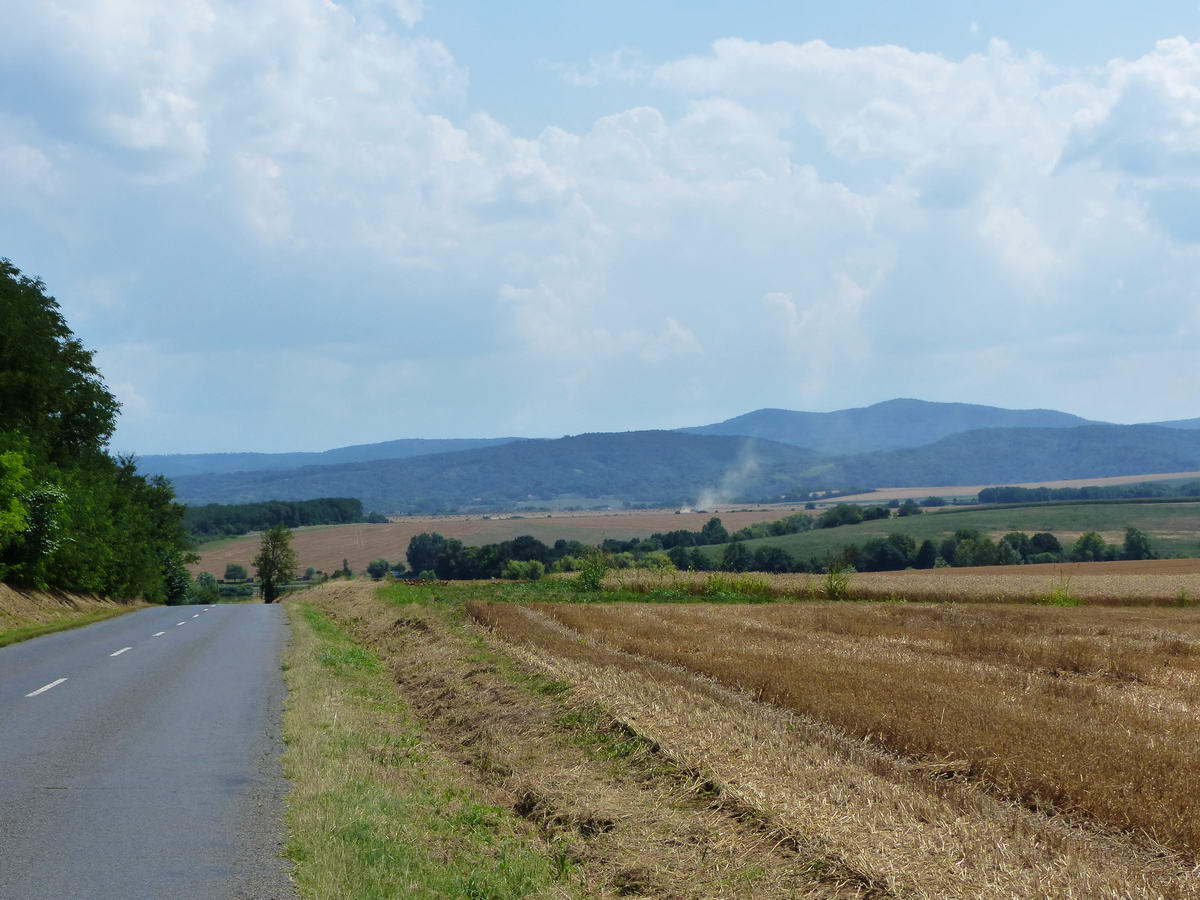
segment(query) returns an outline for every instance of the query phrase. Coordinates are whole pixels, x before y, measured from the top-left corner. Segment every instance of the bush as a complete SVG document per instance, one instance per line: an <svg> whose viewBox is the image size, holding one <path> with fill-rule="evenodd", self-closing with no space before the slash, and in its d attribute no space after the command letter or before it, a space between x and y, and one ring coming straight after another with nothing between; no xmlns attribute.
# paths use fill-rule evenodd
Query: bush
<svg viewBox="0 0 1200 900"><path fill-rule="evenodd" d="M826 574L823 580L820 593L823 599L831 601L840 601L848 599L850 578L855 570L833 566Z"/></svg>
<svg viewBox="0 0 1200 900"><path fill-rule="evenodd" d="M597 550L593 550L584 555L579 562L578 574L574 580L574 586L579 591L598 591L602 586L603 580L607 571L610 567L610 561L603 553Z"/></svg>
<svg viewBox="0 0 1200 900"><path fill-rule="evenodd" d="M537 560L522 561L518 560L509 560L502 570L502 577L507 579L533 581L539 580L545 573L545 566L541 561Z"/></svg>
<svg viewBox="0 0 1200 900"><path fill-rule="evenodd" d="M389 562L381 557L373 560L367 565L366 570L367 574L374 580L380 580L388 573L390 566Z"/></svg>

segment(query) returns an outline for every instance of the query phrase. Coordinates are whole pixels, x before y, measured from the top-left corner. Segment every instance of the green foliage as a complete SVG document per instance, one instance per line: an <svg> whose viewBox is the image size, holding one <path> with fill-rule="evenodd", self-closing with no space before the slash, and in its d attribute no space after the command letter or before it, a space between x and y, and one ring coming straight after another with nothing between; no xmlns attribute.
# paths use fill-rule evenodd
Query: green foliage
<svg viewBox="0 0 1200 900"><path fill-rule="evenodd" d="M502 578L516 580L536 581L545 575L545 566L540 560L511 560L506 563L502 573Z"/></svg>
<svg viewBox="0 0 1200 900"><path fill-rule="evenodd" d="M235 563L231 563L226 566L223 580L228 582L243 581L248 578L248 573L246 567L240 564Z"/></svg>
<svg viewBox="0 0 1200 900"><path fill-rule="evenodd" d="M264 602L271 603L277 598L280 588L294 577L297 561L291 542L292 538L291 531L284 525L275 525L263 534L258 555L253 559L253 564L256 568L256 576L260 583Z"/></svg>
<svg viewBox="0 0 1200 900"><path fill-rule="evenodd" d="M600 590L606 573L610 566L610 560L602 553L596 549L585 554L580 560L578 572L573 581L576 590L583 592L592 592Z"/></svg>
<svg viewBox="0 0 1200 900"><path fill-rule="evenodd" d="M1106 559L1106 545L1101 535L1092 530L1081 535L1077 540L1072 549L1071 556L1072 560L1077 562L1098 561Z"/></svg>
<svg viewBox="0 0 1200 900"><path fill-rule="evenodd" d="M369 562L366 568L366 572L373 580L381 580L390 570L390 565L386 559L378 558Z"/></svg>
<svg viewBox="0 0 1200 900"><path fill-rule="evenodd" d="M920 505L913 500L910 499L905 501L899 506L897 514L900 517L907 517L921 514L923 511Z"/></svg>
<svg viewBox="0 0 1200 900"><path fill-rule="evenodd" d="M213 604L219 601L220 597L219 586L214 575L208 572L201 572L196 576L189 593L190 602L197 604Z"/></svg>
<svg viewBox="0 0 1200 900"><path fill-rule="evenodd" d="M1151 548L1148 536L1143 532L1132 526L1127 526L1123 546L1122 558L1128 560L1143 560L1155 558L1155 554Z"/></svg>
<svg viewBox="0 0 1200 900"><path fill-rule="evenodd" d="M1038 596L1038 602L1046 605L1064 607L1072 607L1079 606L1081 602L1070 590L1070 578L1064 576L1048 591Z"/></svg>
<svg viewBox="0 0 1200 900"><path fill-rule="evenodd" d="M725 571L738 572L744 572L749 570L753 563L753 554L742 541L735 541L726 545L722 555L721 569Z"/></svg>
<svg viewBox="0 0 1200 900"><path fill-rule="evenodd" d="M820 592L821 598L830 601L842 601L848 599L850 582L853 570L834 566L826 573L821 584Z"/></svg>
<svg viewBox="0 0 1200 900"><path fill-rule="evenodd" d="M119 405L104 384L88 350L71 334L55 300L46 294L42 282L24 277L8 260L0 260L0 501L0 578L22 585L93 592L123 599L139 597L152 601L183 601L191 583L183 564L191 559L182 522L183 508L174 502L174 491L164 479L139 477L132 460L111 457L104 448L114 428Z"/></svg>
<svg viewBox="0 0 1200 900"><path fill-rule="evenodd" d="M231 505L210 504L202 506L188 506L184 518L185 528L199 541L263 530L281 524L290 528L330 524L346 524L366 521L361 501L350 498L319 498L300 501L273 501Z"/></svg>

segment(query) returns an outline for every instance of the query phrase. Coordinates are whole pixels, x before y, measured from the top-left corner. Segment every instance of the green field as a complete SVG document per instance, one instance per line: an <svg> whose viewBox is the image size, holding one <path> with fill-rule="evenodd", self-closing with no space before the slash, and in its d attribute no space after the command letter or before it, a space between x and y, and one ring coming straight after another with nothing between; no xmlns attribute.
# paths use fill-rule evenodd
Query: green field
<svg viewBox="0 0 1200 900"><path fill-rule="evenodd" d="M1100 532L1111 543L1121 543L1125 526L1133 526L1147 533L1156 552L1163 556L1200 557L1200 502L1164 503L1118 503L1051 504L1021 507L1000 507L931 511L915 516L874 521L790 535L746 541L746 546L753 550L761 546L780 546L798 559L823 558L849 544L861 545L870 539L897 533L907 534L919 543L928 538L936 542L950 536L958 529L972 528L996 538L1010 531L1054 533L1067 547L1082 531ZM725 545L714 545L702 549L712 558L719 559Z"/></svg>

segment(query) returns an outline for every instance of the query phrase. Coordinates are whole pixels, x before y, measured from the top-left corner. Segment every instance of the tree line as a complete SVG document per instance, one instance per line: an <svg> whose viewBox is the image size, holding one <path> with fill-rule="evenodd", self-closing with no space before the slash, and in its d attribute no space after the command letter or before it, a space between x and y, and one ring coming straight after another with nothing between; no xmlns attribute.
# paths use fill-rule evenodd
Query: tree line
<svg viewBox="0 0 1200 900"><path fill-rule="evenodd" d="M978 499L981 504L997 504L1099 500L1147 499L1200 496L1200 482L1195 480L1179 485L1167 485L1151 482L1123 485L1098 485L1062 488L1001 486L985 488L979 492Z"/></svg>
<svg viewBox="0 0 1200 900"><path fill-rule="evenodd" d="M120 599L139 597L155 602L182 602L191 582L184 565L191 559L181 504L176 503L173 487L164 478L139 476L133 458L113 457L107 449L121 407L93 363L93 354L71 332L56 300L47 294L44 282L24 275L8 259L0 259L0 490L0 580L20 586L93 592Z"/></svg>
<svg viewBox="0 0 1200 900"><path fill-rule="evenodd" d="M186 507L184 523L189 533L200 541L267 530L278 525L293 528L304 526L366 522L386 522L387 518L377 513L364 514L363 504L359 499L330 497L299 501L281 501L277 500L242 504L213 504Z"/></svg>

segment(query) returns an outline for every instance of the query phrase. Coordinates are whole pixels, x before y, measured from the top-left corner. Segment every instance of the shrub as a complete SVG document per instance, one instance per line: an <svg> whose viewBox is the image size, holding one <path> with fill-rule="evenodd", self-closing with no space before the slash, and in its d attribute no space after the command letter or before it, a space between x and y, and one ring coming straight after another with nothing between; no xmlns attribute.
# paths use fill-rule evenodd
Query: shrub
<svg viewBox="0 0 1200 900"><path fill-rule="evenodd" d="M1062 577L1058 583L1047 592L1038 596L1038 602L1047 605L1065 607L1071 607L1080 606L1081 600L1070 592L1070 577Z"/></svg>
<svg viewBox="0 0 1200 900"><path fill-rule="evenodd" d="M824 577L821 588L821 595L825 600L834 601L848 600L850 578L855 570L836 566L830 568Z"/></svg>
<svg viewBox="0 0 1200 900"><path fill-rule="evenodd" d="M502 577L508 579L534 581L540 579L545 573L545 566L541 561L537 560L522 561L518 560L510 560L505 566L502 572Z"/></svg>
<svg viewBox="0 0 1200 900"><path fill-rule="evenodd" d="M578 574L574 580L574 587L580 591L599 591L606 573L610 566L610 561L603 553L597 550L593 550L584 555L579 562Z"/></svg>

